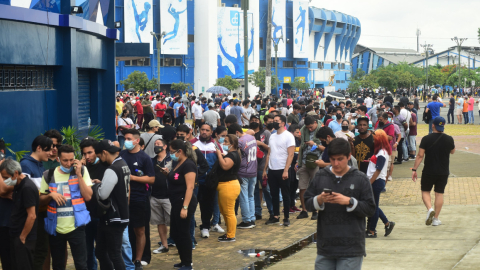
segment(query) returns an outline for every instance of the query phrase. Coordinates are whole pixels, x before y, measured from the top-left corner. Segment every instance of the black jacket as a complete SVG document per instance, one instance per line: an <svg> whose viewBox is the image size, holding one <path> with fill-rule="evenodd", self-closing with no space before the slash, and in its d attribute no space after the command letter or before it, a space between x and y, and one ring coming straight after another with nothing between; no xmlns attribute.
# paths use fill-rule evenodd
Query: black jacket
<svg viewBox="0 0 480 270"><path fill-rule="evenodd" d="M340 193L346 196L356 198L357 204L353 211L348 212L347 206L326 203L323 210L318 211L317 230L317 254L329 257L349 257L362 256L366 255L365 250L365 237L366 223L365 218L374 215L376 209L370 182L366 175L357 169L351 168L342 178L337 178L331 171L331 165L318 171L310 183L304 195L307 211L316 211L314 204L314 200L317 195L321 194L324 188L328 188L335 192Z"/></svg>

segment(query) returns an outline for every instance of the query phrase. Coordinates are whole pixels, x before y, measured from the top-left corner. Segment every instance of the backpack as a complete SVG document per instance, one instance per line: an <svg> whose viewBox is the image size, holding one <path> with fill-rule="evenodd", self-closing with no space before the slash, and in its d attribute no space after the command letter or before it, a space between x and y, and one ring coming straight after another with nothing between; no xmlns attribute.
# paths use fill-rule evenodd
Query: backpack
<svg viewBox="0 0 480 270"><path fill-rule="evenodd" d="M423 114L423 121L428 124L432 118L431 112L430 109L427 113L426 111L427 107L425 107Z"/></svg>
<svg viewBox="0 0 480 270"><path fill-rule="evenodd" d="M178 113L179 111L179 116L186 116L185 108L183 104L183 102L180 108L179 106Z"/></svg>

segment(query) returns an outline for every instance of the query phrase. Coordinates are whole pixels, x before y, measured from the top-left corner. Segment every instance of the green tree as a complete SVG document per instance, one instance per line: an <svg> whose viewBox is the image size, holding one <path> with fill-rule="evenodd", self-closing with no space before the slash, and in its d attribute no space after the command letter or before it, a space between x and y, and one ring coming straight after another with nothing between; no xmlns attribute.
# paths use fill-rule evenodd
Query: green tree
<svg viewBox="0 0 480 270"><path fill-rule="evenodd" d="M374 72L365 76L364 77L360 82L361 87L363 87L367 88L374 89L379 87L378 79ZM354 92L355 92L359 89L357 87Z"/></svg>
<svg viewBox="0 0 480 270"><path fill-rule="evenodd" d="M155 89L157 88L156 84L152 89L152 85L151 80L149 80L147 75L145 72L135 71L128 75L127 79L123 80L120 81L120 83L126 90L132 88L136 90L137 91L142 91ZM155 81L156 83L156 78Z"/></svg>
<svg viewBox="0 0 480 270"><path fill-rule="evenodd" d="M352 81L355 80L359 80L363 79L363 78L365 75L365 73L363 69L359 68L358 68L354 76L352 77Z"/></svg>
<svg viewBox="0 0 480 270"><path fill-rule="evenodd" d="M178 92L183 92L187 90L193 90L192 85L187 83L181 82L177 83L172 83L170 88Z"/></svg>
<svg viewBox="0 0 480 270"><path fill-rule="evenodd" d="M261 91L266 89L265 88L266 76L266 72L265 68L262 68L257 71L256 71L252 74L250 74L248 78L249 82L257 87L259 87ZM275 88L277 83L281 83L281 82L276 76L272 74L271 79L271 89Z"/></svg>
<svg viewBox="0 0 480 270"><path fill-rule="evenodd" d="M393 70L393 68L389 67L384 67L377 69L375 73L374 74L378 77L377 81L379 85L384 87L390 90L396 89L398 85L398 73Z"/></svg>
<svg viewBox="0 0 480 270"><path fill-rule="evenodd" d="M306 82L302 79L298 78L300 77L295 77L293 82L290 83L290 86L295 89L300 90L304 90L310 88L310 84Z"/></svg>
<svg viewBox="0 0 480 270"><path fill-rule="evenodd" d="M428 79L429 85L444 85L446 82L447 78L445 73L441 73L443 72L439 69L437 68L429 68L428 73Z"/></svg>
<svg viewBox="0 0 480 270"><path fill-rule="evenodd" d="M214 86L222 86L232 91L240 87L240 83L237 80L233 79L232 78L232 77L227 75L223 78L218 78L215 83Z"/></svg>
<svg viewBox="0 0 480 270"><path fill-rule="evenodd" d="M153 78L147 82L146 89L147 91L154 90L158 88L158 82L156 78Z"/></svg>

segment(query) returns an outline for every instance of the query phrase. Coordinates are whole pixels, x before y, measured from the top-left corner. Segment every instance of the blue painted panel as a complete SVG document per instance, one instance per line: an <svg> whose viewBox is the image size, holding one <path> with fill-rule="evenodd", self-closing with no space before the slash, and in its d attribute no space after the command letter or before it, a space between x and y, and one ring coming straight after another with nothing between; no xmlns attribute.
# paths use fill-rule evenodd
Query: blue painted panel
<svg viewBox="0 0 480 270"><path fill-rule="evenodd" d="M106 56L106 46L105 41L101 39L91 35L86 34L81 32L77 32L76 36L77 42L77 60L77 67L90 68L103 69L107 69Z"/></svg>

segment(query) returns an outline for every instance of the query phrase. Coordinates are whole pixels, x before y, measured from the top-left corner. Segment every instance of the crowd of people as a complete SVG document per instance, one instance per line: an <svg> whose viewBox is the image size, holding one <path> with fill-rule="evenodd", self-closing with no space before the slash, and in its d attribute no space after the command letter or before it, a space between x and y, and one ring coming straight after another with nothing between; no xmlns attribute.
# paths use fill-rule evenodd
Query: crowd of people
<svg viewBox="0 0 480 270"><path fill-rule="evenodd" d="M335 265L349 265L348 269L360 269L365 251L365 238L376 238L378 218L382 220L386 236L392 233L396 223L388 219L380 207L380 195L393 178L394 165L415 159L412 178L416 180L416 170L424 158L425 164L422 180L422 193L427 209L426 225L438 225L444 189L448 178L448 158L455 150L453 139L443 133L445 121L436 111L442 104L435 95L426 110L431 116L429 127L433 133L422 139L418 155L416 143L418 116L418 99L409 100L405 94L396 105L391 95L379 100L367 93L358 95L356 99L338 100L313 93L296 97L257 96L253 99L240 100L237 95L184 98L177 96L123 94L117 97L117 141L104 140L98 141L88 136L80 142L80 154L71 146L66 144L58 130L49 130L32 141L32 152L19 162L9 158L0 161L0 238L2 242L0 256L3 269L66 269L68 242L76 269L140 269L151 262L152 254L164 254L175 245L181 261L173 266L183 270L193 268L192 251L196 246L196 227L202 238L211 238L210 233L216 233L218 242L235 242L237 229L254 229L262 219L268 225L291 226L291 218L318 220L318 232L316 269L334 269ZM151 243L150 226L156 226L161 242ZM430 192L434 185L436 200L433 208L430 202ZM191 116L192 124L184 122L187 116ZM437 164L442 164L443 171L435 170Z"/></svg>

